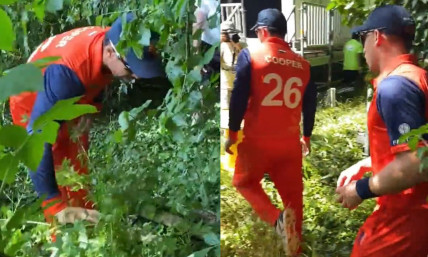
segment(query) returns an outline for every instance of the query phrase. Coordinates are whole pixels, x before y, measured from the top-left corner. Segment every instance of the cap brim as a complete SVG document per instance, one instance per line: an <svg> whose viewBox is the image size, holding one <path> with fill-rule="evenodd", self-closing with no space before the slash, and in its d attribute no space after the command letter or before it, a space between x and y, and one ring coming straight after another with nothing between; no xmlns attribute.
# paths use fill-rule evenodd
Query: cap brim
<svg viewBox="0 0 428 257"><path fill-rule="evenodd" d="M256 23L250 30L254 30L260 25Z"/></svg>
<svg viewBox="0 0 428 257"><path fill-rule="evenodd" d="M368 24L363 24L363 25L355 27L351 29L351 33L352 35L355 34L360 34L360 32L365 31L369 29L367 25Z"/></svg>
<svg viewBox="0 0 428 257"><path fill-rule="evenodd" d="M144 78L148 79L156 77L164 77L165 73L161 58L157 56L158 57L151 57L145 53L144 58L140 59L137 57L132 49L129 49L128 53L126 56L126 60L130 67L133 73L140 78Z"/></svg>

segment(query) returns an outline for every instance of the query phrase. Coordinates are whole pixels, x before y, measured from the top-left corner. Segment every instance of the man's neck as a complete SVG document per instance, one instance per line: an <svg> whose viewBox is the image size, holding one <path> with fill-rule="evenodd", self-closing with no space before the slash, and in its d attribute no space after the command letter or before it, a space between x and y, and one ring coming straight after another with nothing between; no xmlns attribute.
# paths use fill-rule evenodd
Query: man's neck
<svg viewBox="0 0 428 257"><path fill-rule="evenodd" d="M387 76L391 71L391 65L394 65L394 62L398 56L406 54L409 54L406 50L398 48L391 48L386 51L383 52L383 56L380 57L379 60L380 73L379 76Z"/></svg>

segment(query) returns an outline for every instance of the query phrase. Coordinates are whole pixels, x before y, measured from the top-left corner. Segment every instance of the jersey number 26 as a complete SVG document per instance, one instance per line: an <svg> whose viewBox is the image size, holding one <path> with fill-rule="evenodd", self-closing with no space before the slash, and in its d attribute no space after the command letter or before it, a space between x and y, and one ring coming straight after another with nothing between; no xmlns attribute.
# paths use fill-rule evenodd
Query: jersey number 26
<svg viewBox="0 0 428 257"><path fill-rule="evenodd" d="M263 82L266 84L270 84L271 79L276 81L276 86L263 100L261 104L263 106L282 106L283 104L287 107L291 109L295 108L299 105L301 98L301 93L298 88L294 87L293 89L293 85L297 85L295 86L300 87L304 84L301 79L297 77L293 77L289 78L283 86L283 82L281 76L275 73L269 73L264 77ZM283 100L273 100L279 94L280 94L283 89ZM294 96L294 101L291 100L293 94Z"/></svg>

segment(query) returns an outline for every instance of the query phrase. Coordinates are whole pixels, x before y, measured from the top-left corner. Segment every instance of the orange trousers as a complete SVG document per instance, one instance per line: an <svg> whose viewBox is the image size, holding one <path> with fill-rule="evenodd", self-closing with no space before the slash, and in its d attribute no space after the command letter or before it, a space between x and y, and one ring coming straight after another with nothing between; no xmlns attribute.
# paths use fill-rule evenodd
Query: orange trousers
<svg viewBox="0 0 428 257"><path fill-rule="evenodd" d="M88 174L88 170L87 166L88 162L87 156L87 152L89 148L89 140L88 131L79 134L72 138L73 130L80 123L81 118L78 118L72 121L62 123L58 133L56 142L52 147L52 151L55 171L58 171L62 166L64 161L68 160L71 167L79 174ZM51 217L66 206L81 207L92 209L93 207L93 203L87 200L87 191L82 189L77 191L73 191L68 187L59 187L60 196L44 202L43 207L50 202L60 202L52 205L44 210L45 219L49 222L53 221ZM15 99L11 99L11 105L10 105L13 123L26 128L28 123L28 117L30 117L31 109L27 107L33 105L30 103L35 101L35 99L30 99L27 101L31 104L24 105L16 103ZM23 119L23 117L27 117L27 119Z"/></svg>
<svg viewBox="0 0 428 257"><path fill-rule="evenodd" d="M302 163L302 153L299 138L291 140L251 140L244 138L243 142L238 145L238 152L233 179L233 184L237 189L250 204L260 218L273 226L278 218L281 211L277 206L273 205L268 196L262 188L261 181L266 173L267 173L274 184L283 202L284 208L292 208L296 215L296 230L301 238L303 213L303 198Z"/></svg>

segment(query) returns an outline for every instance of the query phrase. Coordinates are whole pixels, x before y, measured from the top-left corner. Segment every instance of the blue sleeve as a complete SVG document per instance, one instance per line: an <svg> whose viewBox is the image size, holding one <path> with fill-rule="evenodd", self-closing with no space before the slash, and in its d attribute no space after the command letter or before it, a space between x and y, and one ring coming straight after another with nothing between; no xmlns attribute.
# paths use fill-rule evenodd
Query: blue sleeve
<svg viewBox="0 0 428 257"><path fill-rule="evenodd" d="M236 77L234 83L234 87L232 91L229 110L229 129L236 132L236 131L240 130L240 126L245 114L247 108L249 97L250 92L251 74L251 59L249 51L246 47L240 53L237 60L236 67Z"/></svg>
<svg viewBox="0 0 428 257"><path fill-rule="evenodd" d="M32 126L34 122L38 117L46 112L59 100L65 99L77 96L83 95L85 91L84 87L75 73L69 68L63 65L53 64L47 67L44 74L44 90L38 93L30 118L29 124L27 127L27 132L32 133ZM45 146L42 160L37 169L36 172L30 172L30 176L33 182L35 189L40 198L43 195L47 195L46 201L47 200L59 195L59 192L55 177L52 149L52 145L46 143Z"/></svg>
<svg viewBox="0 0 428 257"><path fill-rule="evenodd" d="M390 145L393 146L397 145L399 137L412 129L415 129L426 124L425 113L425 96L421 89L411 81L401 76L390 76L382 81L377 88L377 95L376 104L378 112L385 123L390 140Z"/></svg>
<svg viewBox="0 0 428 257"><path fill-rule="evenodd" d="M315 117L317 102L317 87L315 83L310 79L304 93L302 106L303 120L303 135L309 138L312 134L313 129L314 125Z"/></svg>

